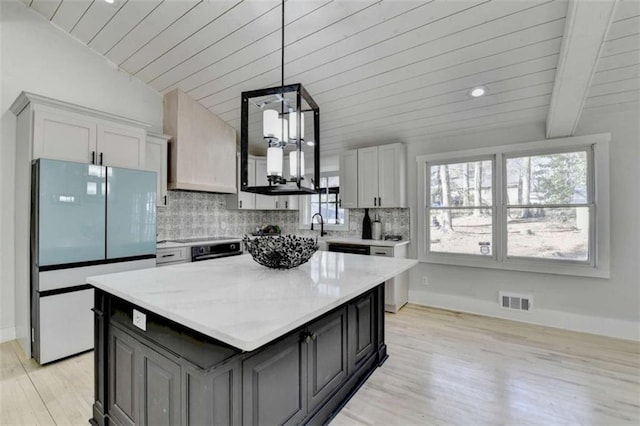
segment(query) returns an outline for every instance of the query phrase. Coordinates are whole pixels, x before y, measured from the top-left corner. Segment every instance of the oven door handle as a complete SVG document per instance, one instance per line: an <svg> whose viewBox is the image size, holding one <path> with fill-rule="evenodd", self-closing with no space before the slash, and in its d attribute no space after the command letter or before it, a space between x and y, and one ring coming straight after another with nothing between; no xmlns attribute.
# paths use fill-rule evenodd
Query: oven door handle
<svg viewBox="0 0 640 426"><path fill-rule="evenodd" d="M219 253L192 257L192 262L211 259L226 257L243 254L240 252L235 252L231 253Z"/></svg>

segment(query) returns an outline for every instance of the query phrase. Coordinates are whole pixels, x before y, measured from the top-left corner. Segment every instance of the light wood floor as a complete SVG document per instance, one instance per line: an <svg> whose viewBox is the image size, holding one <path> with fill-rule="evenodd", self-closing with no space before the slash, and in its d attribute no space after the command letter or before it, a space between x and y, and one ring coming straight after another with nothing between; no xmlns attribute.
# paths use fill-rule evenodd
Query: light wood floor
<svg viewBox="0 0 640 426"><path fill-rule="evenodd" d="M390 357L382 368L378 369L334 420L332 425L488 425L552 425L561 424L610 425L640 424L640 344L619 340L409 305L397 315L387 314L387 341ZM0 424L87 424L93 401L93 359L90 353L43 367L25 359L15 341L0 345Z"/></svg>

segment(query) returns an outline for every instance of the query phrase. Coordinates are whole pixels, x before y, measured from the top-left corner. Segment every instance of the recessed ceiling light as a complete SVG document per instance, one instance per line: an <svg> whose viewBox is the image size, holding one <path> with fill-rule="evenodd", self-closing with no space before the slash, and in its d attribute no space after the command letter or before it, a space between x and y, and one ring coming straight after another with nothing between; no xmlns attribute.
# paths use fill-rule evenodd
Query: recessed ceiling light
<svg viewBox="0 0 640 426"><path fill-rule="evenodd" d="M103 0L107 3L110 4L114 4L115 2L115 0Z"/></svg>
<svg viewBox="0 0 640 426"><path fill-rule="evenodd" d="M470 96L475 97L480 97L486 94L487 92L487 88L484 86L475 86L477 87L473 87L468 93Z"/></svg>

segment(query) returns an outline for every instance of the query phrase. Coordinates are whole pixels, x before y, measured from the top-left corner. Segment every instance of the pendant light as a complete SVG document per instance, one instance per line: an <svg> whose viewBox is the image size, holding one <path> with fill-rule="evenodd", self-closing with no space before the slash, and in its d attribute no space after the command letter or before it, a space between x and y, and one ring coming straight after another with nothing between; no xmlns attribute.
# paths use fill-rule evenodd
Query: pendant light
<svg viewBox="0 0 640 426"><path fill-rule="evenodd" d="M319 189L320 137L319 128L320 108L300 83L284 86L284 46L285 13L283 0L282 5L281 66L281 86L243 92L241 98L241 191L270 195L288 195L317 193ZM256 142L259 137L256 133L262 131L261 138L267 149L266 185L249 186L248 173L249 140ZM314 158L312 171L305 170L305 151ZM313 140L305 140L305 131L307 127L313 130ZM284 173L285 169L284 160L288 152L288 175ZM257 176L256 181L263 180Z"/></svg>

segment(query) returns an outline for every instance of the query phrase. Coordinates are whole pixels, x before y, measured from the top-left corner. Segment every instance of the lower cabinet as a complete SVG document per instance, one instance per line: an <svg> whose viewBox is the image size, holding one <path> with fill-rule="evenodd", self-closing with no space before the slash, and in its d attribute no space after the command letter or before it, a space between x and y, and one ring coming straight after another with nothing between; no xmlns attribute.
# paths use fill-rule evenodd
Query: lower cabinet
<svg viewBox="0 0 640 426"><path fill-rule="evenodd" d="M184 368L183 381L183 392L184 416L182 424L189 425L237 425L242 423L241 416L242 403L240 362L236 361L217 367L205 372L201 369L191 366Z"/></svg>
<svg viewBox="0 0 640 426"><path fill-rule="evenodd" d="M146 332L131 326L130 310L139 308L122 301L114 301L104 293L97 290L96 302L96 400L92 425L105 425L107 416L116 425L206 425L239 425L314 424L327 422L386 356L386 347L382 339L384 290L382 285L347 303L277 341L251 352L245 353L190 333L186 328L171 330L172 323L159 317L147 315ZM110 313L108 323L103 321L105 311ZM103 346L101 336L108 336Z"/></svg>
<svg viewBox="0 0 640 426"><path fill-rule="evenodd" d="M180 424L180 404L181 388L180 365L135 340L117 328L113 326L111 344L112 355L111 359L110 414L118 422L124 425L145 424L156 425Z"/></svg>
<svg viewBox="0 0 640 426"><path fill-rule="evenodd" d="M244 423L257 425L296 424L328 398L347 380L348 357L347 352L347 308L342 308L314 323L297 334L285 339L280 343L245 360L243 364L243 397Z"/></svg>
<svg viewBox="0 0 640 426"><path fill-rule="evenodd" d="M255 425L274 425L299 423L305 416L307 409L307 344L297 335L292 335L279 343L248 358L243 364L243 423Z"/></svg>

